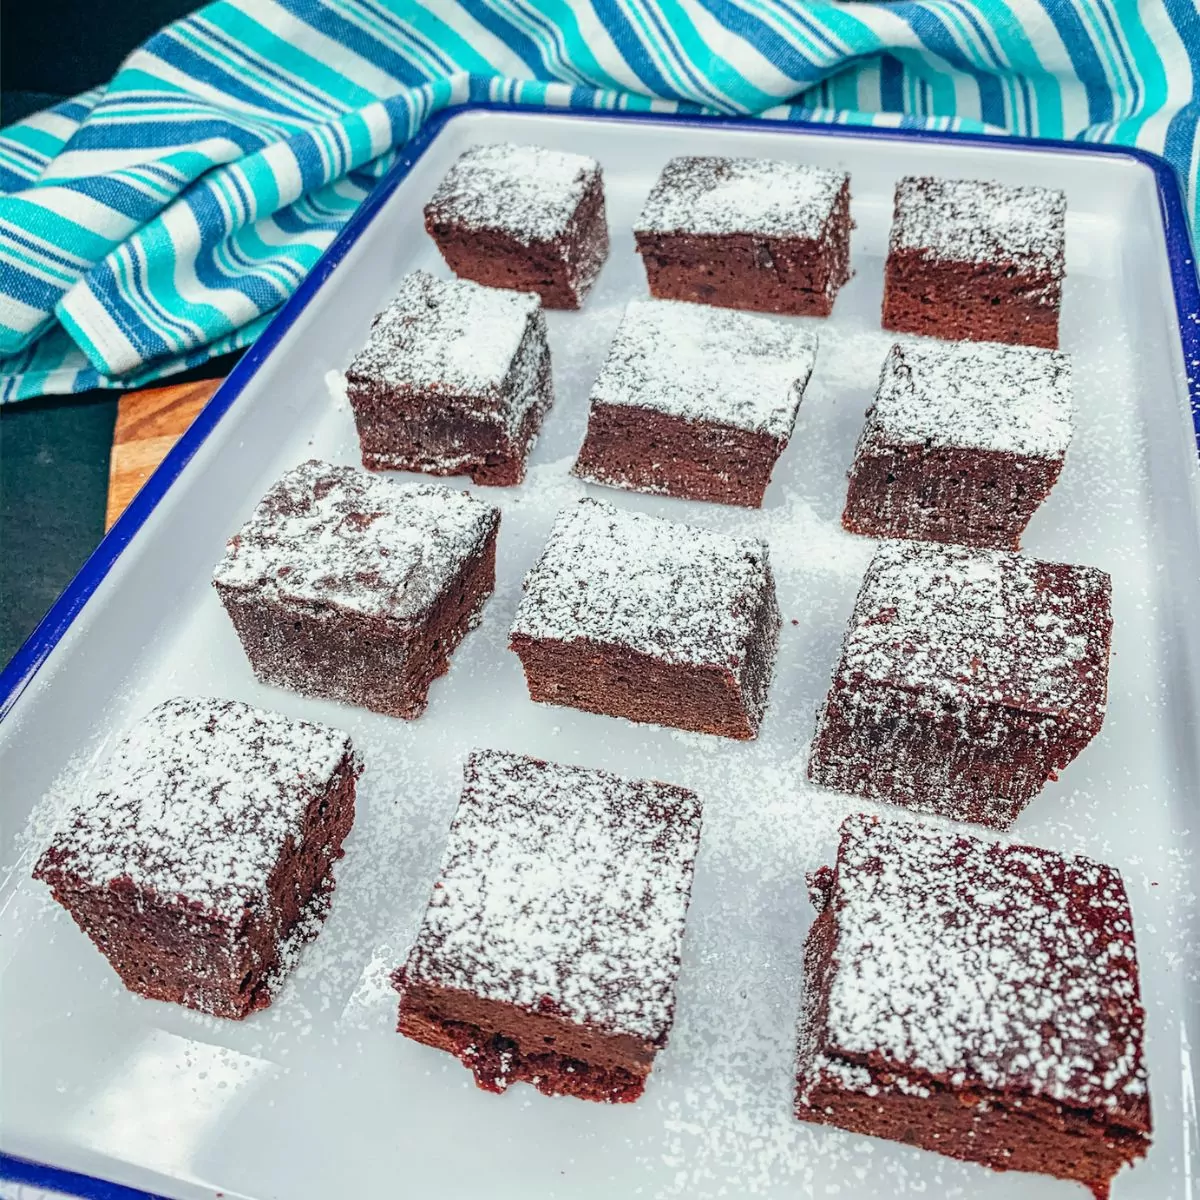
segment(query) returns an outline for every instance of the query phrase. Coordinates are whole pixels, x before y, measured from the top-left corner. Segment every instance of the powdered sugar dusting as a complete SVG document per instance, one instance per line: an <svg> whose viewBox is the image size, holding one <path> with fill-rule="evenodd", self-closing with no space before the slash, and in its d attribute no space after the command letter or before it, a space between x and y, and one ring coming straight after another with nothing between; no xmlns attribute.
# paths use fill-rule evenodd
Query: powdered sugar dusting
<svg viewBox="0 0 1200 1200"><path fill-rule="evenodd" d="M715 666L736 671L744 665L764 593L774 594L766 543L756 539L733 537L621 509L587 497L559 514L541 558L526 578L525 591L511 633L565 641L584 639L625 646L671 663Z"/></svg>
<svg viewBox="0 0 1200 1200"><path fill-rule="evenodd" d="M427 914L405 968L406 980L454 988L535 1011L547 1004L564 1018L663 1045L671 1024L680 951L700 830L700 806L693 792L495 751L476 751L467 764L465 786Z"/></svg>
<svg viewBox="0 0 1200 1200"><path fill-rule="evenodd" d="M129 731L100 770L91 787L66 814L43 862L100 888L122 877L168 901L180 896L208 911L236 917L248 905L267 903L267 883L288 838L301 841L304 815L311 801L326 789L337 768L353 752L348 735L326 726L295 720L233 701L180 697L157 706Z"/></svg>
<svg viewBox="0 0 1200 1200"><path fill-rule="evenodd" d="M1128 902L1120 874L1098 863L1025 846L1000 844L921 825L855 815L845 822L833 895L836 940L824 1043L836 1054L963 1087L1015 1090L1084 1108L1102 1108L1148 1129L1146 1073L1142 1060L1144 1014L1138 998L1137 967Z"/></svg>
<svg viewBox="0 0 1200 1200"><path fill-rule="evenodd" d="M470 147L453 165L439 185L426 208L427 220L470 229L500 230L525 245L551 241L564 233L588 187L600 176L600 166L594 159L581 155L550 150L539 146L502 143Z"/></svg>
<svg viewBox="0 0 1200 1200"><path fill-rule="evenodd" d="M590 402L647 408L692 420L730 426L786 440L791 434L796 414L816 356L817 336L794 324L747 313L673 301L635 300L628 305L601 373L592 390Z"/></svg>
<svg viewBox="0 0 1200 1200"><path fill-rule="evenodd" d="M891 234L891 249L919 251L932 258L956 262L1015 264L1020 269L1049 273L1058 280L1063 277L1066 201L1064 193L1037 187L1008 187L993 182L941 179L930 177L906 177L899 182L895 195L895 214Z"/></svg>
<svg viewBox="0 0 1200 1200"><path fill-rule="evenodd" d="M846 679L886 684L911 690L930 690L948 699L1008 706L1087 722L1103 709L1107 678L1111 583L1108 574L1095 568L1046 563L1010 552L899 541L881 543L864 578L844 645L839 675Z"/></svg>
<svg viewBox="0 0 1200 1200"><path fill-rule="evenodd" d="M349 611L406 619L424 614L490 533L498 519L498 510L466 493L434 485L401 485L352 468L311 460L286 473L259 504L250 520L230 542L213 578L219 587L260 593L281 602L310 606L331 605Z"/></svg>
<svg viewBox="0 0 1200 1200"><path fill-rule="evenodd" d="M656 182L634 227L636 233L687 233L705 235L745 233L769 237L819 238L832 214L835 202L848 178L847 174L813 166L768 159L683 156L670 160Z"/></svg>
<svg viewBox="0 0 1200 1200"><path fill-rule="evenodd" d="M1017 1187L1035 1196L1088 1196L1064 1182L1012 1175L795 1118L793 1062L803 940L811 917L803 875L834 860L840 818L872 803L807 783L808 736L874 543L841 530L846 470L893 336L879 330L879 247L886 245L891 202L870 166L871 146L850 163L862 198L854 247L857 274L820 330L821 354L766 506L756 512L612 493L619 505L768 541L785 619L770 709L755 742L735 742L528 704L520 665L505 646L524 573L542 551L555 514L585 491L568 472L583 434L587 398L626 300L645 292L644 273L630 254L613 256L587 317L550 315L558 400L522 487L475 492L504 510L497 593L442 684L446 699L414 723L259 689L221 612L184 557L179 611L165 621L147 598L146 650L97 715L80 722L79 704L35 728L49 778L72 749L91 754L121 724L182 689L234 696L346 728L368 761L329 919L272 1006L239 1025L131 997L44 887L29 881L5 892L0 950L10 1043L5 1081L40 1104L58 1130L73 1131L91 1110L98 1148L111 1150L112 1122L92 1106L102 1083L124 1089L134 1116L148 1108L131 1069L146 1059L143 1031L166 1022L200 1053L220 1042L261 1057L279 1077L234 1094L196 1076L203 1057L162 1080L171 1110L199 1100L224 1115L202 1151L207 1179L245 1189L243 1145L270 1145L281 1119L319 1124L323 1154L275 1157L268 1165L290 1200L314 1200L350 1189L367 1196L404 1178L455 1194L487 1188L507 1198L542 1190L574 1196L855 1200L880 1197L1000 1199ZM502 1100L477 1091L455 1059L395 1035L396 996L386 977L404 959L422 920L471 748L488 745L684 785L702 796L704 823L670 1038L637 1105L603 1109L514 1087ZM1176 1195L1196 1126L1186 1100L1196 1058L1183 1059L1180 1019L1198 982L1194 748L1185 702L1194 680L1181 660L1193 595L1186 554L1170 559L1174 460L1161 414L1176 411L1155 333L1158 310L1128 302L1150 261L1130 263L1128 236L1142 209L1106 212L1097 200L1071 224L1062 345L1074 352L1078 427L1054 498L1031 527L1028 551L1044 559L1095 563L1114 573L1115 631L1110 719L1085 753L1026 810L1015 827L1022 841L1120 866L1133 908L1147 1020L1147 1060L1157 1128L1150 1157L1114 1182L1113 1197ZM358 448L351 416L328 403L309 420L279 422L280 443L239 451L254 483L230 532L285 467L312 455L352 464ZM392 222L376 221L376 240L324 310L331 344L346 296L373 287L381 305L408 266ZM10 845L23 809L16 775L33 721L28 693L2 726L7 769L0 767ZM614 228L629 228L665 154L612 187ZM393 942L356 1004L346 1007L376 947ZM295 401L259 392L251 406L287 416ZM94 668L111 658L101 639L85 639ZM951 169L914 160L907 170ZM427 263L436 251L416 238Z"/></svg>
<svg viewBox="0 0 1200 1200"><path fill-rule="evenodd" d="M903 343L893 347L883 367L878 393L864 430L862 447L924 444L929 447L961 447L1025 456L1062 459L1071 439L1073 423L1069 356L1058 351L990 343L936 343Z"/></svg>
<svg viewBox="0 0 1200 1200"><path fill-rule="evenodd" d="M377 316L365 346L352 360L346 371L349 380L379 381L404 391L431 391L431 404L447 394L498 398L531 324L539 326L544 341L545 327L540 300L536 295L487 287L466 280L440 280L419 269L407 275L387 307Z"/></svg>

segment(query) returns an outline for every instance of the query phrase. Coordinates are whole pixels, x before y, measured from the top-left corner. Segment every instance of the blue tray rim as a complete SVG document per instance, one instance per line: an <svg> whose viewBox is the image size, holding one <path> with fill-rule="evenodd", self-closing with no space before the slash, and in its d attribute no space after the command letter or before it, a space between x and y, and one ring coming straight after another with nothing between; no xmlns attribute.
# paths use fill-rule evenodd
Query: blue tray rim
<svg viewBox="0 0 1200 1200"><path fill-rule="evenodd" d="M734 129L788 131L838 138L901 140L1016 148L1051 154L1098 154L1136 161L1153 172L1159 198L1198 455L1200 451L1200 288L1182 184L1174 167L1158 154L1136 147L1001 135L880 126L866 126L770 118L732 117L642 111L578 109L491 101L467 101L436 112L400 149L398 159L340 231L333 242L156 469L0 675L0 723L8 716L17 700L124 551L190 461L324 283L369 226L375 215L450 121L473 112L493 112L655 124L718 125ZM0 1151L0 1179L77 1196L82 1200L167 1200L154 1194Z"/></svg>

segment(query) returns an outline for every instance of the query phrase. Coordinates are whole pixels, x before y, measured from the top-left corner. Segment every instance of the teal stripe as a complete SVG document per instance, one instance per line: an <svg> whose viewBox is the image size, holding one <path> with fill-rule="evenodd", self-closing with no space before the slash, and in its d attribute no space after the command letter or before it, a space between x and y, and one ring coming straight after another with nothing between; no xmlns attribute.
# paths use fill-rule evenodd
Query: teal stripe
<svg viewBox="0 0 1200 1200"><path fill-rule="evenodd" d="M52 199L61 199L63 189L42 188L19 194L0 197L0 219L37 233L39 237L60 248L62 252L90 262L98 262L114 244L110 239L53 210L47 203ZM36 202L29 197L38 197Z"/></svg>
<svg viewBox="0 0 1200 1200"><path fill-rule="evenodd" d="M212 16L212 23L231 37L255 48L257 57L266 60L276 67L295 76L310 88L322 91L339 102L335 106L331 101L326 116L340 108L357 108L371 103L376 97L349 77L308 54L297 45L285 41L240 9L228 6Z"/></svg>
<svg viewBox="0 0 1200 1200"><path fill-rule="evenodd" d="M231 57L224 49L205 36L202 25L183 23L175 33L180 41L186 43L203 57L251 80L260 91L268 93L278 86L275 80L269 78L263 71L244 59ZM304 96L289 92L286 100L292 108L305 112L315 119L326 119L333 111L332 106L322 106Z"/></svg>
<svg viewBox="0 0 1200 1200"><path fill-rule="evenodd" d="M1071 7L1079 14L1080 19L1091 28L1093 46L1103 57L1109 80L1115 81L1118 97L1116 108L1120 111L1122 107L1122 101L1128 97L1125 78L1112 45L1093 9L1093 3L1104 3L1104 0L1080 0L1071 3Z"/></svg>
<svg viewBox="0 0 1200 1200"><path fill-rule="evenodd" d="M586 76L577 70L569 60L562 61L555 40L546 33L517 0L492 0L493 6L508 20L535 43L544 61L548 64L557 64L560 75L570 82L580 84L587 83Z"/></svg>
<svg viewBox="0 0 1200 1200"><path fill-rule="evenodd" d="M1021 25L1016 12L1005 0L989 0L994 9L988 21L981 5L974 5L980 21L986 20L1000 52L1007 62L1011 73L1024 79L1032 95L1034 106L1027 132L1043 137L1057 139L1063 137L1063 116L1061 94L1052 77L1048 75L1036 49Z"/></svg>
<svg viewBox="0 0 1200 1200"><path fill-rule="evenodd" d="M379 177L396 156L392 149L375 158L369 118L387 113L400 141L449 101L448 72L473 72L472 95L613 109L647 110L651 97L612 90L616 78L659 79L667 95L685 97L684 111L819 110L821 121L868 123L884 104L931 128L979 126L959 114L986 100L988 116L1022 132L1095 141L1139 142L1154 117L1196 200L1196 121L1164 110L1169 93L1192 94L1190 67L1177 47L1156 45L1136 0L903 0L887 5L785 0L580 0L428 0L276 0L269 28L256 0L220 0L149 43L109 85L60 106L64 136L21 125L0 133L0 211L15 233L0 240L0 252L25 281L45 279L55 295L77 277L51 251L76 257L81 275L108 258L86 284L99 303L146 327L148 344L178 347L162 361L140 366L130 377L151 378L246 334L230 326L266 304L291 291L365 192L340 178L352 170L360 181ZM72 313L69 291L50 323L44 336L13 330L2 344L25 349L0 365L0 401L41 383L60 390L94 384L107 366ZM114 216L114 235L101 234L89 203L71 187L31 186L82 119L86 136L73 140L72 173L104 175L165 209L190 185L188 217L211 210L199 252L188 232L176 243L160 215L135 232L133 220ZM313 50L313 31L360 46L386 46L394 72L429 77L427 87L386 86L377 97L358 79L355 59ZM539 78L502 80L466 31L478 24L506 43ZM218 130L268 147L286 141L293 158L274 167L262 151L239 151L235 140L210 141ZM1042 62L1052 46L1035 33L1031 14L1062 39L1074 71ZM1066 97L1085 96L1097 120L1066 125ZM98 157L126 149L139 164L109 172ZM582 13L606 26L611 39L584 37ZM942 59L947 35L974 75ZM294 200L280 191L283 178L299 178L305 193ZM1182 0L1164 0L1179 28ZM86 191L104 197L102 177ZM185 304L175 275L188 281Z"/></svg>
<svg viewBox="0 0 1200 1200"><path fill-rule="evenodd" d="M984 51L982 39L954 4L941 4L937 10L938 15L953 33L960 48L974 67L983 72L994 76L1005 93L1005 109L1006 123L1015 125L1018 107L1011 81L995 71L992 57Z"/></svg>
<svg viewBox="0 0 1200 1200"><path fill-rule="evenodd" d="M1120 126L1120 141L1130 144L1136 144L1147 119L1163 109L1168 93L1168 80L1160 55L1144 24L1140 7L1132 6L1122 26L1137 75L1142 93L1139 110Z"/></svg>
<svg viewBox="0 0 1200 1200"><path fill-rule="evenodd" d="M65 287L71 286L80 276L80 272L71 272L56 266L42 258L34 256L13 242L10 238L0 248L0 261L9 261L17 263L30 269L34 274L53 282L61 284Z"/></svg>
<svg viewBox="0 0 1200 1200"><path fill-rule="evenodd" d="M677 22L670 27L679 47L679 52L694 65L706 64L708 81L735 107L747 112L753 112L770 107L778 101L773 95L757 87L723 58L711 49L685 14L681 13Z"/></svg>
<svg viewBox="0 0 1200 1200"><path fill-rule="evenodd" d="M422 6L413 6L412 10L403 14L403 20L422 36L437 45L465 71L473 74L488 75L495 73L496 67L467 42L454 27L443 19L443 15ZM551 0L556 5L559 0Z"/></svg>
<svg viewBox="0 0 1200 1200"><path fill-rule="evenodd" d="M581 31L576 14L571 5L561 0L541 0L534 6L558 32L556 57L573 65L581 81L591 86L614 87L616 82L612 75L596 58Z"/></svg>
<svg viewBox="0 0 1200 1200"><path fill-rule="evenodd" d="M18 125L4 132L4 138L47 161L57 155L65 144L63 140L47 131L23 125Z"/></svg>
<svg viewBox="0 0 1200 1200"><path fill-rule="evenodd" d="M34 182L40 175L45 164L39 165L17 156L6 150L2 141L0 141L0 164L9 171L20 176L30 183Z"/></svg>
<svg viewBox="0 0 1200 1200"><path fill-rule="evenodd" d="M663 54L658 42L649 28L647 20L637 0L614 0L627 19L641 35L640 40L645 49L657 52L656 56L659 69L669 80L678 95L691 98L691 90L678 71L668 55Z"/></svg>
<svg viewBox="0 0 1200 1200"><path fill-rule="evenodd" d="M954 76L935 68L928 52L905 48L895 48L890 53L905 66L906 71L916 75L929 85L930 93L930 114L936 116L956 116L958 102Z"/></svg>
<svg viewBox="0 0 1200 1200"><path fill-rule="evenodd" d="M331 9L337 11L354 24L370 32L426 76L435 77L441 73L441 69L418 44L407 38L399 38L395 29L391 27L378 15L372 12L364 6L340 2L340 0L327 0Z"/></svg>
<svg viewBox="0 0 1200 1200"><path fill-rule="evenodd" d="M177 189L169 186L164 179L138 168L129 168L114 173L114 177L118 178L148 194L157 196L165 200L175 197Z"/></svg>
<svg viewBox="0 0 1200 1200"><path fill-rule="evenodd" d="M91 363L97 363L102 361L102 355L87 331L76 322L69 313L60 307L55 314L58 320L75 344L84 354Z"/></svg>

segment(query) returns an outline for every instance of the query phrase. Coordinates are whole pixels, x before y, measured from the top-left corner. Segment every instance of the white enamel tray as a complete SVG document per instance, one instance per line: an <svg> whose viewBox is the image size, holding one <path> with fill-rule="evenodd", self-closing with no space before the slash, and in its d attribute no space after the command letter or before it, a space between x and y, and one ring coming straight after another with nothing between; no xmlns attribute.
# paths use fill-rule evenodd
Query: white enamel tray
<svg viewBox="0 0 1200 1200"><path fill-rule="evenodd" d="M0 1000L0 1176L107 1197L101 1178L166 1196L303 1200L390 1197L831 1197L920 1196L1084 1200L1078 1185L987 1170L895 1144L797 1122L792 1115L792 1059L803 943L811 918L804 873L832 860L838 821L863 803L808 787L803 774L813 722L872 543L843 533L838 520L854 443L892 336L879 330L882 268L895 180L912 171L1064 187L1070 199L1062 345L1074 355L1078 431L1059 484L1028 530L1029 553L1103 567L1114 576L1115 629L1109 716L1099 737L1022 815L1016 838L1116 864L1130 889L1141 965L1155 1134L1149 1159L1117 1178L1114 1200L1190 1198L1199 1174L1193 1056L1197 1035L1196 825L1200 824L1200 493L1185 360L1199 361L1196 290L1177 185L1161 162L1133 152L843 129L474 107L435 120L147 487L0 683ZM503 509L497 591L419 721L407 723L257 685L208 579L225 541L281 471L312 455L356 463L355 427L325 377L345 364L402 275L417 266L446 273L422 226L421 207L452 160L473 142L519 140L596 155L604 167L614 251L582 313L549 315L557 397L523 488L486 490ZM388 972L402 960L428 895L469 749L494 746L692 786L707 808L672 1037L637 1105L611 1107L543 1097L524 1085L499 1098L479 1091L455 1059L397 1036ZM134 719L179 692L226 695L351 731L368 764L329 922L272 1008L236 1025L134 997L29 872L61 803ZM646 291L629 227L662 164L678 152L771 156L846 168L852 173L854 277L824 322L816 372L761 512L586 488L567 473L584 431L587 395L625 301ZM522 582L559 508L589 490L623 506L769 539L785 619L775 682L760 739L746 745L531 704L506 638Z"/></svg>

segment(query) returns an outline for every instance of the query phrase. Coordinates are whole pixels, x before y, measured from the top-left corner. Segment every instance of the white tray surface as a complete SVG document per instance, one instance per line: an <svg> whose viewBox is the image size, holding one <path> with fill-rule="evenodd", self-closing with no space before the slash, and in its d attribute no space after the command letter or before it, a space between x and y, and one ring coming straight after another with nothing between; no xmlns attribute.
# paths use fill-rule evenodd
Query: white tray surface
<svg viewBox="0 0 1200 1200"><path fill-rule="evenodd" d="M1155 1138L1148 1160L1117 1178L1113 1200L1182 1198L1198 1176L1192 1073L1197 987L1195 830L1200 778L1195 732L1200 705L1200 581L1195 462L1156 196L1150 171L1131 162L929 142L861 140L763 130L619 124L546 115L466 114L451 121L203 446L0 729L0 995L0 1149L175 1196L302 1200L340 1196L550 1197L935 1196L1051 1200L1085 1195L1078 1186L1033 1176L1003 1175L914 1149L799 1122L792 1117L792 1061L803 942L812 916L804 873L832 860L840 818L867 804L810 787L803 776L809 739L872 542L844 534L838 521L855 440L892 336L879 330L882 269L895 179L916 171L1065 187L1070 204L1062 347L1073 353L1078 429L1060 481L1024 539L1030 554L1100 566L1114 575L1115 628L1109 716L1097 740L1026 811L1012 833L1022 841L1101 859L1121 869L1133 904L1144 994ZM484 490L503 510L497 591L419 721L407 723L257 685L208 579L226 540L281 471L311 455L353 464L358 446L348 407L330 397L325 375L346 363L400 277L415 266L447 274L421 223L420 208L451 161L470 143L513 139L595 155L604 167L614 250L582 314L549 314L557 398L523 488ZM543 1097L524 1085L499 1098L479 1091L458 1061L398 1036L388 972L402 960L428 897L467 752L495 746L695 787L707 808L673 1033L638 1104L611 1107ZM133 997L29 871L60 805L133 719L177 693L218 694L338 725L351 733L368 762L328 924L273 1007L238 1025ZM587 394L625 303L646 290L629 228L660 167L674 153L758 154L845 168L853 175L853 275L828 321L805 321L822 339L815 374L761 512L588 488L567 474L585 427ZM770 541L785 625L768 714L757 742L741 744L531 704L506 639L523 580L559 508L582 495Z"/></svg>

